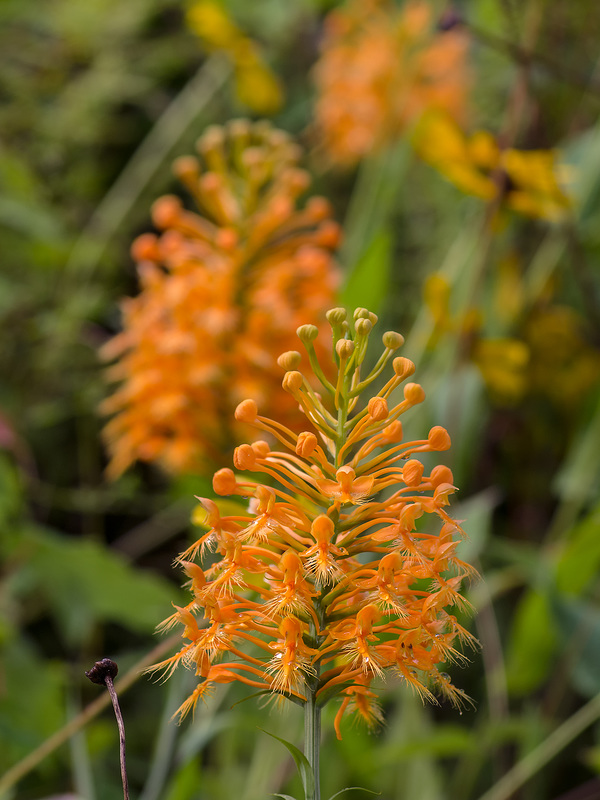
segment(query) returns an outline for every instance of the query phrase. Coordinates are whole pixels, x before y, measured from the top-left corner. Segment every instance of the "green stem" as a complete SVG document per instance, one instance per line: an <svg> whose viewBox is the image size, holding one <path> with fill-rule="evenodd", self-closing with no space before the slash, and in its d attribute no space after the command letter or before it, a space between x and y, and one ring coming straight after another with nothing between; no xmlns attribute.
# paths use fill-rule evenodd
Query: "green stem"
<svg viewBox="0 0 600 800"><path fill-rule="evenodd" d="M596 722L600 716L600 694L598 694L551 733L544 741L528 754L511 769L490 789L481 796L478 800L507 800L533 776L547 764L589 726Z"/></svg>
<svg viewBox="0 0 600 800"><path fill-rule="evenodd" d="M321 708L317 705L316 698L316 687L308 692L307 700L305 706L304 752L313 772L314 778L314 788L313 793L306 793L306 800L320 800L321 796L320 789L320 751L321 729Z"/></svg>
<svg viewBox="0 0 600 800"><path fill-rule="evenodd" d="M65 725L53 734L38 747L6 772L0 779L0 798L35 768L49 755L60 746L66 742L112 702L108 692L103 694L85 708ZM180 641L180 634L175 634L162 642L139 660L116 684L121 694L136 682L145 668L162 657L170 649L176 646Z"/></svg>

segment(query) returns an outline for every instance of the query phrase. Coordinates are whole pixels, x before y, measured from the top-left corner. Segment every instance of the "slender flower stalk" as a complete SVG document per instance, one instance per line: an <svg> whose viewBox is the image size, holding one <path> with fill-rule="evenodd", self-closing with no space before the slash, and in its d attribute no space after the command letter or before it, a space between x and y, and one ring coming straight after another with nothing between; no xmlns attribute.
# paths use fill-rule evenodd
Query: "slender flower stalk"
<svg viewBox="0 0 600 800"><path fill-rule="evenodd" d="M96 662L90 670L85 672L86 677L94 683L101 685L105 685L109 694L113 707L117 723L119 734L120 765L124 800L129 800L129 794L128 779L126 765L125 742L125 731L123 718L113 681L118 673L118 667L116 663L110 659L105 658Z"/></svg>
<svg viewBox="0 0 600 800"><path fill-rule="evenodd" d="M341 700L335 720L336 735L341 739L343 718L349 713L373 726L383 719L375 688L386 675L398 678L425 700L435 702L439 694L458 707L469 700L443 670L442 664L465 660L457 649L457 642L475 643L456 615L469 606L461 592L462 581L475 571L459 557L456 549L463 531L447 512L448 498L456 489L450 469L440 464L427 472L421 454L448 450L451 441L445 429L436 425L421 439L405 442L400 417L425 399L423 388L414 382L405 383L401 401L395 402L399 386L415 372L413 362L394 355L404 341L397 332L384 332L382 355L368 374L363 374L368 341L377 317L363 308L355 311L353 327L348 323L345 310L337 308L327 313L333 336L333 368L322 365L313 352L317 328L308 324L297 329L323 391L316 394L307 376L298 370L300 353L288 350L278 360L285 373L282 385L306 414L307 429L298 433L263 415L251 398L237 405L236 418L259 431L263 438L235 449L234 465L240 476L227 467L214 473L213 486L216 496L238 497L249 504L236 514L221 515L219 501L201 497L207 531L179 557L193 595L188 605L175 611L163 626L183 625L184 644L178 653L153 667L169 674L181 663L194 669L200 682L178 711L183 718L215 685L236 680L280 698L287 698L305 707L305 754L313 769L319 798L320 709L333 697ZM209 550L218 555L203 569L197 561ZM391 376L386 380L383 373L391 366Z"/></svg>

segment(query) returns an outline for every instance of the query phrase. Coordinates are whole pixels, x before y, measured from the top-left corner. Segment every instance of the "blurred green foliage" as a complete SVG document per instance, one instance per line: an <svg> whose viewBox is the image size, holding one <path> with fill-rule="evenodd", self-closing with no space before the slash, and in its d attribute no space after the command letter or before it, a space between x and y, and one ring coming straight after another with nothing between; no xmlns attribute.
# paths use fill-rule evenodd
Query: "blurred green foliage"
<svg viewBox="0 0 600 800"><path fill-rule="evenodd" d="M591 798L600 792L599 710L584 704L600 694L600 387L592 369L600 350L600 138L596 123L600 102L597 68L600 23L595 2L470 0L456 5L473 27L474 118L497 132L523 67L506 42L525 47L528 31L538 26L518 144L524 148L560 147L573 172L574 215L556 228L512 217L490 234L482 203L461 193L411 156L406 140L346 173L325 170L312 149L311 116L314 98L310 69L316 58L324 15L336 2L223 1L223 6L246 34L259 42L287 92L275 122L301 137L320 192L331 198L346 229L344 303L368 306L408 335L404 354L416 360L432 423L445 425L454 437L451 462L462 497L451 513L466 520L465 558L476 560L485 579L470 591L478 613L472 626L484 647L458 681L477 702L477 711L460 715L448 708L425 708L395 685L385 692L386 726L376 735L348 727L341 742L332 739L332 709L324 715L324 796L347 786L364 786L390 798L503 800L521 785L500 782L522 758L541 757L519 798L550 800L589 782ZM137 288L127 246L148 225L148 206L170 183L169 162L187 151L207 124L252 112L237 101L229 69L216 55L209 58L185 24L185 6L178 0L47 0L4 0L0 5L0 252L0 555L0 773L9 771L99 694L82 676L95 660L107 654L119 661L122 675L157 644L151 632L181 595L171 559L185 546L194 493L206 494L206 475L172 480L149 468L137 468L112 485L106 484L98 404L106 393L97 348L119 328L118 302ZM259 800L276 791L299 795L300 784L286 751L257 728L301 742L301 720L296 708L270 714L238 687L227 687L181 729L168 722L191 678L184 675L164 686L141 679L123 696L133 793L145 800ZM98 715L72 740L32 766L3 796L23 800L71 792L87 800L119 798L117 732L107 715ZM494 393L482 364L473 358L477 337L515 339L532 348L525 389L509 402ZM426 278L439 272L451 287L450 312L455 321L476 305L483 321L470 338L457 326L445 330L431 347L435 323L422 297ZM579 321L577 358L570 331L544 333L540 313L556 306L570 309ZM519 278L501 298L497 265L517 253ZM564 747L554 752L549 737L558 730L566 736ZM543 333L542 349L534 350L528 331ZM505 297L520 300L508 314ZM412 424L427 429L423 415Z"/></svg>

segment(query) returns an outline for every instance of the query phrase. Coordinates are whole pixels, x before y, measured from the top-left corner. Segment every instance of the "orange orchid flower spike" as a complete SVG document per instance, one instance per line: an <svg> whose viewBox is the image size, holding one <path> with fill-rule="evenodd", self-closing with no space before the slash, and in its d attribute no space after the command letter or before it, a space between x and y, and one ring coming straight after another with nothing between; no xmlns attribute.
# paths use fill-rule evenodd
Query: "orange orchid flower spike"
<svg viewBox="0 0 600 800"><path fill-rule="evenodd" d="M427 466L421 455L446 453L451 443L447 431L438 425L424 431L421 439L405 440L400 417L413 413L426 396L418 383L404 383L415 371L410 359L394 356L404 339L394 331L383 334L383 354L369 370L366 366L367 343L378 318L366 309L357 309L351 321L343 308L326 313L333 337L330 366L325 367L315 342L319 331L311 324L301 326L297 333L307 352L312 375L301 369L299 352L287 351L278 359L283 371L282 387L306 415L305 425L298 431L260 412L258 403L250 397L239 402L235 416L262 438L236 447L233 470L224 467L215 473L213 486L216 498L201 500L208 532L185 552L181 562L189 582L191 601L168 619L164 626L181 625L184 643L178 654L155 666L170 674L180 663L195 670L199 685L178 711L185 716L216 684L238 680L280 699L285 698L304 706L309 734L313 742L321 707L337 697L340 703L334 724L337 736L342 736L345 717L350 714L372 726L383 718L376 698L386 675L403 683L425 700L437 702L437 695L459 706L469 701L452 683L445 665L466 660L458 646L476 642L456 617L469 607L463 593L465 581L477 573L460 555L461 526L450 517L448 504L455 487L451 469L443 463ZM210 564L199 564L211 543L215 551ZM389 365L394 373L387 381L379 379ZM225 496L229 515L219 506ZM309 755L315 768L314 748Z"/></svg>

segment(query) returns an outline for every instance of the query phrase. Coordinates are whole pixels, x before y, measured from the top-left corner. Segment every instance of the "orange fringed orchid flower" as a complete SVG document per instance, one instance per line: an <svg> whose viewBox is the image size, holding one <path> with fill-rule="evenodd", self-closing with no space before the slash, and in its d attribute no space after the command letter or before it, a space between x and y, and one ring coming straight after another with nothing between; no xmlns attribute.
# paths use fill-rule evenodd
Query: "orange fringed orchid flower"
<svg viewBox="0 0 600 800"><path fill-rule="evenodd" d="M427 471L420 454L447 451L451 441L445 429L435 425L422 440L404 441L400 417L425 399L419 384L407 382L399 400L398 388L415 370L410 359L393 356L404 340L395 331L383 334L384 351L368 376L362 374L367 341L377 317L363 308L356 311L353 330L343 309L331 309L327 315L334 337L334 377L330 381L315 354L315 326L305 325L297 329L323 393L317 394L306 374L298 370L299 352L285 352L278 361L285 372L283 387L306 414L307 429L299 433L262 414L252 398L239 403L235 418L253 427L265 438L236 448L233 466L252 475L240 478L228 467L215 472L213 484L216 495L240 497L250 502L234 516L220 516L217 502L202 498L208 531L181 556L181 564L191 581L192 598L186 608L178 608L164 625L181 624L185 643L180 652L152 668L170 673L180 662L195 669L199 684L179 710L182 717L216 685L234 679L317 710L334 696L342 698L334 726L339 738L343 714L353 711L371 726L381 719L374 683L389 674L405 682L422 697L434 702L437 693L459 706L469 700L440 667L444 663L465 660L456 648L457 642L475 643L456 616L469 605L461 594L461 583L475 571L458 556L461 528L447 513L448 498L456 489L450 469L440 464ZM393 373L377 394L369 398L370 386L391 362ZM219 556L204 568L192 560L208 546Z"/></svg>
<svg viewBox="0 0 600 800"><path fill-rule="evenodd" d="M276 409L282 423L294 426L300 417L295 400L281 390L277 354L293 346L296 326L307 318L317 326L325 324L324 312L333 303L339 275L331 254L339 239L339 227L331 220L328 202L315 196L298 209L298 200L310 183L307 173L298 167L299 149L286 134L263 123L252 124L239 120L222 127L210 127L197 144L202 161L186 156L175 161L175 170L202 213L188 212L176 196L161 197L153 206L153 220L161 235L144 234L135 241L132 251L137 262L142 292L123 304L124 330L104 346L103 357L115 360L108 377L121 383L102 409L114 416L104 429L111 454L109 474L115 478L136 460L159 462L171 472L199 470L222 465L240 432L232 432L233 410L243 397L251 397L268 412Z"/></svg>
<svg viewBox="0 0 600 800"><path fill-rule="evenodd" d="M451 182L466 193L474 195L488 202L499 202L501 206L524 216L557 222L565 218L571 207L571 202L563 187L566 169L557 164L557 153L553 150L520 150L512 148L502 148L491 133L481 130L467 136L450 116L432 112L423 117L414 134L414 147L419 156L434 167Z"/></svg>
<svg viewBox="0 0 600 800"><path fill-rule="evenodd" d="M372 152L393 141L428 109L441 109L460 120L464 118L470 81L466 61L468 42L464 31L457 27L447 31L436 30L433 9L425 0L409 0L400 10L387 0L355 0L344 8L334 9L326 19L322 53L314 71L318 95L315 111L317 134L327 156L333 163L351 165Z"/></svg>

